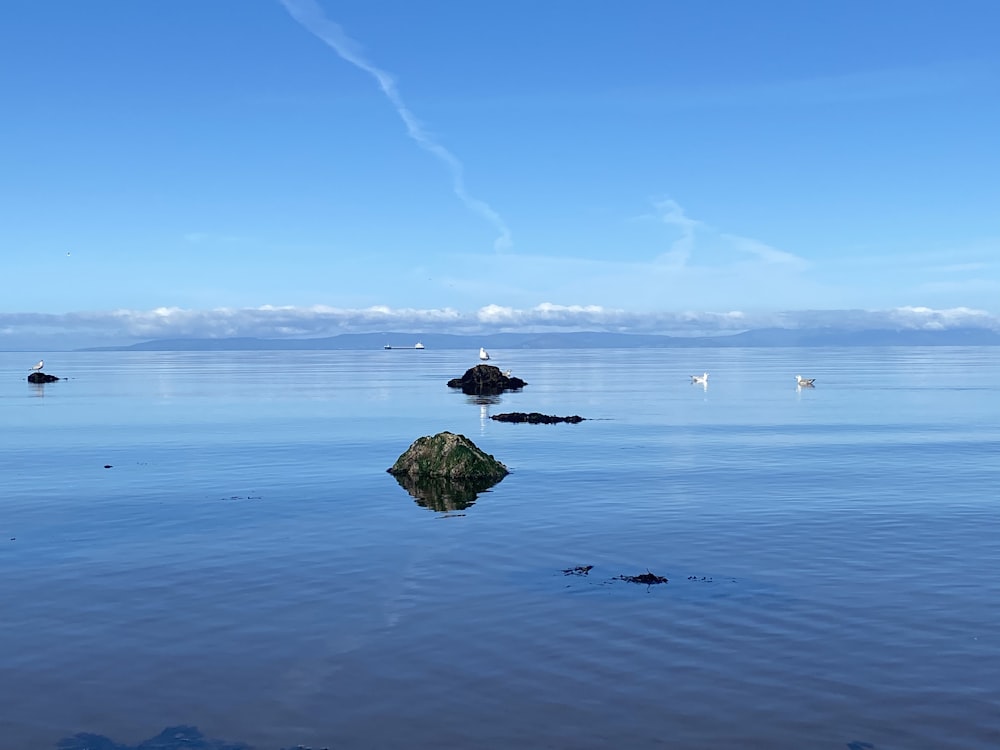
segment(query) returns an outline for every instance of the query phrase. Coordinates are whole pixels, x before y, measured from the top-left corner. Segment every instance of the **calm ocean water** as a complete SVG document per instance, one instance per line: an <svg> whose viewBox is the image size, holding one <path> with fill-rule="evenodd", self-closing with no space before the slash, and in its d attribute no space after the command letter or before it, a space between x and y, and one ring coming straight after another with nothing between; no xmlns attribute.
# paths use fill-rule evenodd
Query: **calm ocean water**
<svg viewBox="0 0 1000 750"><path fill-rule="evenodd" d="M175 725L197 727L205 741L177 739L177 747L251 748L733 748L874 750L1000 747L1000 348L889 349L495 351L494 363L529 381L525 389L482 405L444 385L476 363L474 351L438 351L48 354L46 371L67 379L44 387L24 382L35 355L0 353L0 604L0 749L131 748ZM415 438L445 430L464 433L513 472L464 511L437 512L416 503L385 471ZM502 424L487 417L512 410L588 417L578 425ZM613 579L650 570L670 583L650 588ZM794 374L817 378L815 390L796 390ZM708 389L689 384L689 374L710 371ZM562 568L593 564L588 576L565 576Z"/></svg>

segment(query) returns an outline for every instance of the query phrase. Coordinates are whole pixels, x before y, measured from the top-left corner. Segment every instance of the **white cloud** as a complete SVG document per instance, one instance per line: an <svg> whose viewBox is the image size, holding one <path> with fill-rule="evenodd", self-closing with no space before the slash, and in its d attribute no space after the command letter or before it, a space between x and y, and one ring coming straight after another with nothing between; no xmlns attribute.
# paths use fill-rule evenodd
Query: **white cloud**
<svg viewBox="0 0 1000 750"><path fill-rule="evenodd" d="M536 326L540 325L551 326L578 326L585 323L595 323L599 325L605 325L613 318L621 314L621 311L607 310L601 306L593 305L580 306L576 305L569 306L543 303L533 308L523 310L496 305L488 305L480 309L476 314L476 320L484 325L506 327Z"/></svg>

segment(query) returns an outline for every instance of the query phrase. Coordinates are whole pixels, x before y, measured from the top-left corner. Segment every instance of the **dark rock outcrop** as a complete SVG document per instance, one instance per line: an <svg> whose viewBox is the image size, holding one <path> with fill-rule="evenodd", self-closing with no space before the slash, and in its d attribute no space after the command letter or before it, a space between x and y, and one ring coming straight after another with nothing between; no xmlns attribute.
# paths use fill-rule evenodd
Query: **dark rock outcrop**
<svg viewBox="0 0 1000 750"><path fill-rule="evenodd" d="M30 374L27 377L28 382L35 383L48 383L57 381L61 378L38 371Z"/></svg>
<svg viewBox="0 0 1000 750"><path fill-rule="evenodd" d="M584 418L576 415L564 417L540 414L536 412L529 413L517 412L494 415L490 416L492 420L504 422L540 424L573 423L578 423L584 421Z"/></svg>
<svg viewBox="0 0 1000 750"><path fill-rule="evenodd" d="M448 388L461 388L463 393L470 395L497 395L508 390L519 390L528 384L520 378L506 376L497 366L480 364L466 371L461 378L456 378L448 381Z"/></svg>

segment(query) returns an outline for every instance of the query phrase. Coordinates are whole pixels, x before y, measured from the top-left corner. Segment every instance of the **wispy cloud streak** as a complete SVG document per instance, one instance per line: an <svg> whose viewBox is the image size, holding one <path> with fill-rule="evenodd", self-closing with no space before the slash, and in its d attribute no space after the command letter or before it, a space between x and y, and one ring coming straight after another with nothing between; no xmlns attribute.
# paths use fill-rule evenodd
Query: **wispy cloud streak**
<svg viewBox="0 0 1000 750"><path fill-rule="evenodd" d="M758 240L724 232L706 223L689 217L681 206L673 199L665 198L652 201L656 212L653 218L674 229L679 235L672 243L670 250L657 257L657 264L661 267L677 271L696 263L699 235L708 240L705 244L715 246L714 255L718 256L719 251L736 251L737 255L753 257L757 262L770 266L780 265L797 270L804 270L808 265L802 258L794 254L774 248Z"/></svg>
<svg viewBox="0 0 1000 750"><path fill-rule="evenodd" d="M680 232L680 237L674 241L670 250L659 258L660 262L671 268L678 269L683 268L691 258L694 248L696 230L699 226L699 222L687 217L682 207L674 200L668 198L653 202L658 212L658 219L667 225L675 228Z"/></svg>
<svg viewBox="0 0 1000 750"><path fill-rule="evenodd" d="M465 185L463 164L454 154L430 137L412 112L405 104L391 75L374 64L365 57L359 44L348 36L340 26L326 17L322 9L315 0L279 0L293 18L302 26L329 46L343 59L373 77L404 123L409 136L422 148L443 162L448 168L451 174L454 193L468 208L490 222L500 234L493 244L497 251L508 249L512 244L510 230L497 212L487 203L470 195Z"/></svg>

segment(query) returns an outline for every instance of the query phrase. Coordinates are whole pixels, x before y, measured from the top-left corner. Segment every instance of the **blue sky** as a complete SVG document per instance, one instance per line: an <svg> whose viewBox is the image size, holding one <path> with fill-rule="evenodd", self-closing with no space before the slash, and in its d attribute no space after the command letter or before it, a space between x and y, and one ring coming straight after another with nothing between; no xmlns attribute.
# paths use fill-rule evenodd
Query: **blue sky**
<svg viewBox="0 0 1000 750"><path fill-rule="evenodd" d="M638 0L630 3L508 0L502 3L302 0L17 0L0 10L1 162L0 166L0 344L56 334L87 338L174 335L327 335L348 330L465 330L547 326L663 331L744 327L801 311L870 310L922 323L1000 325L1000 46L1000 5L990 1L836 3Z"/></svg>

